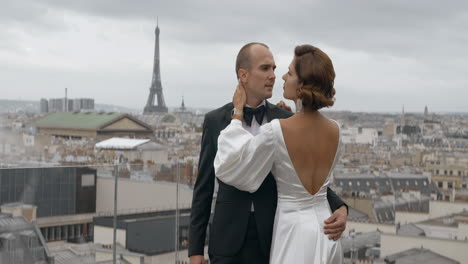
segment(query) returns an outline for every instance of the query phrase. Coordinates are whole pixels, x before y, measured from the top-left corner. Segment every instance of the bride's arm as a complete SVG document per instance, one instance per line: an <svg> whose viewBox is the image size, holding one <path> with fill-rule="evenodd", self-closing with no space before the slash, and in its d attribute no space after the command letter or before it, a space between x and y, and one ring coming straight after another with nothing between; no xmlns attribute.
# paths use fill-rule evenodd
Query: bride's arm
<svg viewBox="0 0 468 264"><path fill-rule="evenodd" d="M260 186L272 168L274 160L275 146L273 138L273 132L271 123L262 126L259 134L254 136L244 129L241 120L233 119L230 125L221 132L218 141L218 148L214 163L215 175L223 182L244 191L255 192Z"/></svg>

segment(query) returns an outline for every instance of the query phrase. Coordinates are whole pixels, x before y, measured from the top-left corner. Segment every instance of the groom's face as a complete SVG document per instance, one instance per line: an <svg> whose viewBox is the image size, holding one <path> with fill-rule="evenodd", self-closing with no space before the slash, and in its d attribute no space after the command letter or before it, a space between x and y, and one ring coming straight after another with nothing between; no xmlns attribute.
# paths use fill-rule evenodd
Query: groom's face
<svg viewBox="0 0 468 264"><path fill-rule="evenodd" d="M275 75L274 71L276 67L274 59L272 54L269 49L261 45L255 45L251 47L251 66L248 72L245 85L246 91L248 97L253 97L258 100L264 100L272 97L272 92L276 76Z"/></svg>

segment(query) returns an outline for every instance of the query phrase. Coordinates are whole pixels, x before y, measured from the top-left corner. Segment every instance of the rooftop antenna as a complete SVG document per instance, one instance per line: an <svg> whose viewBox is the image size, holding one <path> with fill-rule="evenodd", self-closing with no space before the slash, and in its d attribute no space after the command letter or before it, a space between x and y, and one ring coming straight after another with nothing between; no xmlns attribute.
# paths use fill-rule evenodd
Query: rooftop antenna
<svg viewBox="0 0 468 264"><path fill-rule="evenodd" d="M67 90L69 89L65 88L65 93L64 112L68 112L68 92Z"/></svg>

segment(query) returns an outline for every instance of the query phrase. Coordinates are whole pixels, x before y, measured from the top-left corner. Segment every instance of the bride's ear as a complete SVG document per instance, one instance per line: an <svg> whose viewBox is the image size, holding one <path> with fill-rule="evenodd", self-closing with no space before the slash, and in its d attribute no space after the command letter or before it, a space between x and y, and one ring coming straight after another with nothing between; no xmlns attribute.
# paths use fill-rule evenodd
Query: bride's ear
<svg viewBox="0 0 468 264"><path fill-rule="evenodd" d="M296 89L297 93L298 97L300 93L301 93L304 86L304 84L301 80L301 82L298 82L298 85Z"/></svg>

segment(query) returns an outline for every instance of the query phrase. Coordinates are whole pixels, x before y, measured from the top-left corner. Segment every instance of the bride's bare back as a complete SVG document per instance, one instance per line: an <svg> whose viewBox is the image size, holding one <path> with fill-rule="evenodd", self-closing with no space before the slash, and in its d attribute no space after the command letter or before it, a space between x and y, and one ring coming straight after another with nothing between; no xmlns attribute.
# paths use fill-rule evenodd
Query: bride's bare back
<svg viewBox="0 0 468 264"><path fill-rule="evenodd" d="M297 174L305 189L312 195L318 192L326 179L333 164L339 142L339 128L335 122L325 117L318 112L297 114L287 119L280 120L284 140L292 163Z"/></svg>

